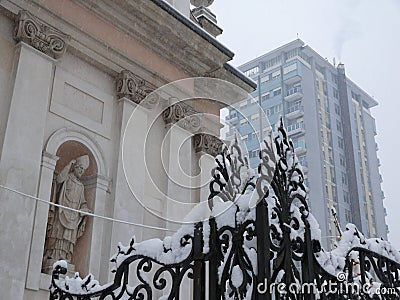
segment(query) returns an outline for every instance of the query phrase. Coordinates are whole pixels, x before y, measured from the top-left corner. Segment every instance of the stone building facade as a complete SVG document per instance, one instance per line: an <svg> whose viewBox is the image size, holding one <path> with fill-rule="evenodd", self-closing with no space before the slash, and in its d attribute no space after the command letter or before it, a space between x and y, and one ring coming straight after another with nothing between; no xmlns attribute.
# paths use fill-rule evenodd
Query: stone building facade
<svg viewBox="0 0 400 300"><path fill-rule="evenodd" d="M217 141L211 136L220 134L218 120L200 120L199 128L170 127L182 118L181 103L170 107L158 118L153 117L168 106L168 100L162 97L144 105L143 100L153 91L169 82L191 77L206 77L223 79L249 92L255 89L255 84L226 63L233 58L233 53L190 19L189 4L184 1L174 1L177 9L162 0L113 1L75 0L5 0L0 2L0 271L0 290L4 299L47 299L50 279L43 265L43 259L50 205L39 200L50 201L60 194L55 183L57 176L71 162L71 168L68 174L72 174L80 157L89 157L83 175L74 186L84 186L84 200L90 212L96 215L146 225L141 227L88 216L81 236L74 243L71 265L83 275L89 271L103 283L109 281L109 259L119 241L127 241L134 234L138 240L165 235L165 231L157 230L151 227L173 229L176 225L164 220L175 215L184 215L186 211L169 207L164 198L171 194L179 194L183 201L194 204L205 195L203 190L181 190L168 179L165 173L180 173L174 167L173 156L177 142L182 141L183 153L179 158L187 173L197 173L204 153L215 154ZM135 116L128 141L130 147L132 187L127 183L122 158L124 131L134 110ZM185 106L185 116L194 110L218 115L221 105L194 100ZM167 167L163 165L159 152L163 146L166 152ZM155 182L165 194L150 187L149 181ZM210 160L202 164L210 169ZM146 135L150 126L154 134Z"/></svg>

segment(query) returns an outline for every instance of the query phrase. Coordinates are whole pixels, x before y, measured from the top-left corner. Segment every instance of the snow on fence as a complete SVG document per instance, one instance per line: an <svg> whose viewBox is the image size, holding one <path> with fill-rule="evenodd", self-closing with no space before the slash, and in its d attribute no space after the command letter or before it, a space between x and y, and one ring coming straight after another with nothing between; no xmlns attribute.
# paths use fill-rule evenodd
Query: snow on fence
<svg viewBox="0 0 400 300"><path fill-rule="evenodd" d="M61 261L54 265L49 299L78 299L188 299L182 296L182 289L189 289L183 282L192 281L192 299L396 299L400 299L400 253L387 242L381 239L366 239L353 224L347 224L342 236L332 251L328 252L321 247L321 233L317 222L309 210L307 202L307 192L301 167L295 155L293 145L287 135L282 122L274 136L267 137L260 152L260 164L256 175L249 167L236 140L216 157L216 166L212 172L212 179L210 184L209 211L205 212L203 206L195 207L190 216L204 220L204 214L208 212L209 218L205 221L183 225L179 231L163 240L155 239L139 242L132 239L128 246L118 245L118 251L110 260L114 263L115 281L101 286L92 276L68 278L65 262Z"/></svg>

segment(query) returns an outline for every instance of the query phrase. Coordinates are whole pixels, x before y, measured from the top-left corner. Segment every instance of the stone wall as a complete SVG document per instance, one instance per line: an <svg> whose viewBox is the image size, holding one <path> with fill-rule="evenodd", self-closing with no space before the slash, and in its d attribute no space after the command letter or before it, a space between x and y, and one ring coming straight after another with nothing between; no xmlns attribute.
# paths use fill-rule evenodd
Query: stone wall
<svg viewBox="0 0 400 300"><path fill-rule="evenodd" d="M194 148L193 139L194 131L176 124L180 119L167 118L162 114L168 105L166 98L147 106L142 101L147 95L167 82L193 76L206 76L218 66L220 76L247 85L222 67L230 57L216 41L210 42L151 1L126 1L124 6L108 0L88 9L89 1L14 1L0 2L0 47L2 51L0 59L0 186L0 261L0 289L4 298L17 299L47 299L50 276L41 272L49 205L34 199L51 200L53 177L73 156L88 154L93 167L82 180L91 211L97 215L149 226L174 229L178 225L165 219L178 220L183 218L193 205L206 195L202 190L181 188L205 180L204 174L209 174L213 159L202 159L198 151L215 155L215 151L199 144ZM165 231L115 222L90 216L85 233L77 243L75 266L83 276L89 271L104 284L111 279L109 259L115 251L118 242L127 242L134 234L137 240L165 236ZM161 49L160 41L151 30L161 30L147 25L142 28L143 22L136 24L129 19L133 15L150 25L152 18L177 30L165 32L168 43L174 43L180 47ZM218 105L208 106L199 100L196 109L214 114L218 113ZM218 119L201 125L210 132L219 133ZM177 194L184 207L177 208L165 199ZM204 172L202 178L190 178L200 172L199 159ZM109 16L116 16L116 10L121 14L119 20L109 20ZM123 145L128 156L123 161ZM72 145L68 153L62 147ZM124 136L127 125L130 130L128 135ZM169 59L178 54L179 60ZM76 152L73 145L81 145ZM202 53L197 47L207 50ZM188 56L180 55L183 50Z"/></svg>
<svg viewBox="0 0 400 300"><path fill-rule="evenodd" d="M15 43L12 37L12 34L14 29L14 25L11 19L0 13L0 47L1 51L0 62L0 155L2 149L4 136L7 122L10 103L11 95L11 82L13 74L14 57L14 53Z"/></svg>

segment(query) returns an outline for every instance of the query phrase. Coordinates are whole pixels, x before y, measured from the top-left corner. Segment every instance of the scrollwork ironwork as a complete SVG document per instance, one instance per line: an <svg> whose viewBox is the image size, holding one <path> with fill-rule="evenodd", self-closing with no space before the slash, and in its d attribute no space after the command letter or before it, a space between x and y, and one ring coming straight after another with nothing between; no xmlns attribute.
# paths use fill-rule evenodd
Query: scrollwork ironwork
<svg viewBox="0 0 400 300"><path fill-rule="evenodd" d="M208 276L209 284L208 299L345 299L400 299L400 253L387 242L379 239L366 239L354 225L348 224L335 248L328 252L322 248L318 224L310 212L307 201L307 192L301 167L295 155L293 144L288 138L282 120L277 133L266 138L261 149L258 175L252 174L236 140L228 147L224 146L221 153L215 157L217 166L212 171L209 201L213 217L209 220L195 225L193 230L180 237L178 248L173 248L163 243L163 250L158 258L140 252L140 245L131 240L129 246L118 245L118 254L112 260L116 265L114 282L102 287L90 276L70 282L58 278L67 271L61 264L54 267L50 299L107 299L153 299L157 293L165 295L164 299L178 299L184 277L192 279L194 285L193 300L205 299L205 265L208 261ZM163 261L159 257L183 250L184 259L172 262ZM128 286L129 270L134 266L136 286ZM347 287L351 284L368 288L355 291ZM258 288L265 283L269 284L262 293ZM204 223L211 231L203 233ZM333 293L328 282L336 288ZM380 288L387 293L377 293ZM257 205L250 205L255 198Z"/></svg>
<svg viewBox="0 0 400 300"><path fill-rule="evenodd" d="M242 157L242 151L239 145L236 136L229 148L225 145L223 145L221 154L217 155L216 160L217 166L211 171L212 179L210 183L210 194L208 199L210 208L213 208L213 199L217 196L224 202L229 201L234 202L238 196L243 194L250 188L255 188L255 175L250 174L247 157Z"/></svg>
<svg viewBox="0 0 400 300"><path fill-rule="evenodd" d="M63 299L78 300L98 298L101 299L109 299L106 297L117 300L122 299L153 299L157 293L166 296L166 299L179 299L180 287L184 278L193 279L193 270L196 259L193 245L196 241L194 235L186 234L180 238L179 247L188 249L187 254L181 261L170 263L164 262L159 259L143 254L138 254L137 245L132 237L129 246L118 245L118 252L110 261L116 265L113 271L115 274L114 281L101 287L91 274L83 279L77 277L72 280L66 277L64 280L59 280L60 275L65 275L67 271L64 267L56 266L53 272L50 299ZM134 271L134 287L128 284L132 267ZM164 245L162 254L167 254L174 250ZM197 225L196 230L202 230L201 223ZM70 286L70 282L74 283Z"/></svg>

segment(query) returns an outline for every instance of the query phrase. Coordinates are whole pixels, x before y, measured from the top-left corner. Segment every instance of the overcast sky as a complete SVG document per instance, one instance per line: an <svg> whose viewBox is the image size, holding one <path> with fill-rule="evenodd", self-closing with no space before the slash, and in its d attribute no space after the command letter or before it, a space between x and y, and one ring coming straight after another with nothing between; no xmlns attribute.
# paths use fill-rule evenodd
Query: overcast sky
<svg viewBox="0 0 400 300"><path fill-rule="evenodd" d="M400 182L400 96L400 0L244 0L215 0L210 9L216 14L219 26L225 31L218 39L236 53L232 64L237 66L297 38L297 34L308 45L331 62L333 58L345 64L347 76L378 101L379 105L371 110L376 122L378 134L376 138L379 146L378 156L382 164L380 171L383 177L383 188L386 197L384 204L388 211L387 222L390 230L389 239L400 250L400 193L396 193Z"/></svg>

